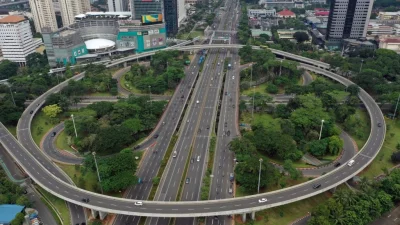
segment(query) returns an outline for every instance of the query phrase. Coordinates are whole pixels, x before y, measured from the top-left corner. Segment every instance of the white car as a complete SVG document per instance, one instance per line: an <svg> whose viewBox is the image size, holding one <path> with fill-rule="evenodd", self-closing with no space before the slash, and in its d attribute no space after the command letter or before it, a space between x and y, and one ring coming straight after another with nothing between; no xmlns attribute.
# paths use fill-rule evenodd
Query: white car
<svg viewBox="0 0 400 225"><path fill-rule="evenodd" d="M267 202L267 198L261 198L260 200L259 198L259 203L262 203Z"/></svg>
<svg viewBox="0 0 400 225"><path fill-rule="evenodd" d="M235 77L233 75L232 77L233 81Z"/></svg>
<svg viewBox="0 0 400 225"><path fill-rule="evenodd" d="M139 201L138 201L134 203L136 207L137 206L142 206L143 204L143 202Z"/></svg>
<svg viewBox="0 0 400 225"><path fill-rule="evenodd" d="M197 162L201 161L200 160L200 156L197 157Z"/></svg>
<svg viewBox="0 0 400 225"><path fill-rule="evenodd" d="M196 103L199 104L199 100L197 100Z"/></svg>

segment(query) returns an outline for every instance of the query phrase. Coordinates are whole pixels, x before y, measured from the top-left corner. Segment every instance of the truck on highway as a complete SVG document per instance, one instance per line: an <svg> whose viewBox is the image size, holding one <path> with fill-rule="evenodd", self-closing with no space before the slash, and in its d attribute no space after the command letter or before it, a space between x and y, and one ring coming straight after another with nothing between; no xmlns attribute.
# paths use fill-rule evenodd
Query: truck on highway
<svg viewBox="0 0 400 225"><path fill-rule="evenodd" d="M229 178L231 182L234 180L234 174L232 173L230 173Z"/></svg>
<svg viewBox="0 0 400 225"><path fill-rule="evenodd" d="M198 62L199 66L202 62L203 64L204 58L204 56L201 56Z"/></svg>

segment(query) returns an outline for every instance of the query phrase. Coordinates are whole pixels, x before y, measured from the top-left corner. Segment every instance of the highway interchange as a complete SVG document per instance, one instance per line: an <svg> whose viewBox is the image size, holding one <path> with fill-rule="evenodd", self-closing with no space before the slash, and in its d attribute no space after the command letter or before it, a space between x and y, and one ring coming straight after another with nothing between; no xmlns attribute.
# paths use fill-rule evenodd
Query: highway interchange
<svg viewBox="0 0 400 225"><path fill-rule="evenodd" d="M49 160L37 147L31 138L30 129L31 120L35 113L29 113L38 109L49 94L61 87L57 86L34 101L25 111L18 124L18 138L21 144L10 134L4 126L0 126L0 141L13 157L38 184L55 195L78 205L97 210L119 214L149 216L172 217L190 217L224 215L249 212L272 207L303 199L325 191L346 181L366 167L377 154L383 142L386 129L383 116L379 108L374 101L365 91L361 90L360 98L366 106L371 118L371 134L363 149L354 159L356 163L351 167L344 165L320 178L289 188L273 192L252 196L221 200L213 200L213 188L210 196L211 200L199 202L192 198L187 201L175 202L173 191L166 190L164 196L162 190L157 193L156 199L165 200L170 202L156 201L152 202L144 201L144 206L134 206L133 201L95 194L75 187L67 182L71 182L60 169ZM187 130L194 127L198 129L200 125L199 121L204 119L202 115L189 112L198 104L202 104L204 114L212 110L205 110L206 105L213 105L213 99L203 95L199 97L199 103L195 103L196 99L196 94L191 101L187 118L183 123L191 122L190 115L194 118L199 118L197 122L193 121L191 125L184 125L182 131ZM165 150L169 142L168 134L173 134L178 124L174 125L169 124L162 127L155 145L153 147L154 140L148 139L147 145L151 148L157 146ZM346 85L352 84L348 80L336 74L317 67L305 64L300 64L303 68L332 78ZM185 101L181 105L171 106L172 99L161 121L175 123L168 111L174 114L174 110L181 108L181 115L184 107ZM182 143L178 156L188 159L190 149L184 148L186 143L190 143L190 137L185 138L181 135L177 143ZM145 181L140 190L131 190L127 197L134 198L140 195L145 197ZM205 81L200 76L199 85L195 87L195 93L203 88L211 88L203 85L201 81L210 84L210 80ZM148 160L162 157L162 151L153 155L148 151L147 155L152 155ZM314 191L311 186L316 183L322 184L321 189ZM154 163L154 171L146 169L142 173L155 173L158 166ZM195 142L208 144L209 136ZM257 200L265 196L269 201L261 204ZM85 203L80 200L86 196L90 198L90 203ZM195 74L197 69L192 65L188 72ZM211 52L208 61L219 56ZM173 98L180 98L178 88ZM229 91L229 82L225 84L225 89ZM229 171L229 167L224 167L221 171ZM168 164L171 169L173 159L171 159ZM195 189L190 188L191 193L196 194ZM218 146L223 145L224 141L219 141ZM377 127L377 123L381 123L383 127ZM181 85L186 84L191 81L184 81ZM205 151L196 154L203 154L205 159ZM218 130L222 129L220 121ZM204 167L205 161L200 160ZM188 99L188 93L183 99ZM231 133L236 129L231 127ZM219 183L213 180L213 185ZM221 110L225 110L223 103ZM191 90L183 88L187 92ZM222 188L226 189L227 184ZM190 76L185 77L190 80ZM227 121L232 119L227 117ZM217 150L217 160L219 155ZM143 174L143 178L148 177ZM149 178L154 177L149 174Z"/></svg>

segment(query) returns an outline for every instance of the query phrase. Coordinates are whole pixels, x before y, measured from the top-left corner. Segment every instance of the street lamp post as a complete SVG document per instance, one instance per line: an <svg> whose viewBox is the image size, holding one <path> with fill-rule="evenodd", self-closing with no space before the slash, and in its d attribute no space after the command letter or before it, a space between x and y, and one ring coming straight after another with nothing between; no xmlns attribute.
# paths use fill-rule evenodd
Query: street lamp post
<svg viewBox="0 0 400 225"><path fill-rule="evenodd" d="M321 120L321 126L319 136L319 141L321 138L322 132L324 120Z"/></svg>
<svg viewBox="0 0 400 225"><path fill-rule="evenodd" d="M252 121L254 118L254 106L255 92L255 86L253 86L253 97L252 112Z"/></svg>
<svg viewBox="0 0 400 225"><path fill-rule="evenodd" d="M259 173L258 188L258 194L260 190L260 186L261 172L261 164L263 161L262 157L261 159L260 157L259 162L260 162Z"/></svg>
<svg viewBox="0 0 400 225"><path fill-rule="evenodd" d="M150 85L148 86L149 90L149 99L151 107L150 108L150 114L151 112L152 105L151 96L151 86Z"/></svg>
<svg viewBox="0 0 400 225"><path fill-rule="evenodd" d="M16 105L13 95L11 87L7 85L9 88L11 96L14 106L16 106Z"/></svg>
<svg viewBox="0 0 400 225"><path fill-rule="evenodd" d="M74 119L74 115L72 113L71 116L73 123L75 134L77 139L77 132Z"/></svg>
<svg viewBox="0 0 400 225"><path fill-rule="evenodd" d="M362 58L361 63L359 73L361 73L362 68L364 60Z"/></svg>
<svg viewBox="0 0 400 225"><path fill-rule="evenodd" d="M393 114L392 120L393 119L394 119L396 114L399 102L400 98L400 94L399 94L396 105L395 110Z"/></svg>
<svg viewBox="0 0 400 225"><path fill-rule="evenodd" d="M103 190L101 184L101 180L98 167L96 158L95 155L96 157L96 152L92 152L92 154L94 158L96 169L98 177L99 182L100 184L100 188L103 195Z"/></svg>

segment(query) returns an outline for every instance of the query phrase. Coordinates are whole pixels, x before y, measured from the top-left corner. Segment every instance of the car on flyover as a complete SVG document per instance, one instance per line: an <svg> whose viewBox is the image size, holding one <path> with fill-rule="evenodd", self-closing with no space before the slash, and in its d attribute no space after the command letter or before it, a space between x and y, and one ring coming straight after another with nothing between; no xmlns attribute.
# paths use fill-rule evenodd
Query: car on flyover
<svg viewBox="0 0 400 225"><path fill-rule="evenodd" d="M260 204L261 203L267 202L267 198L262 198L258 200Z"/></svg>

